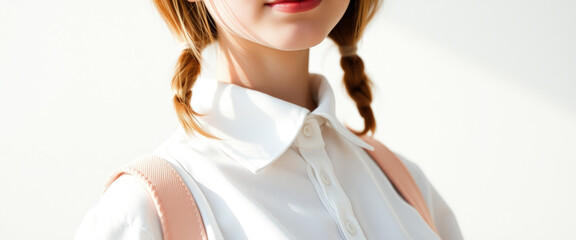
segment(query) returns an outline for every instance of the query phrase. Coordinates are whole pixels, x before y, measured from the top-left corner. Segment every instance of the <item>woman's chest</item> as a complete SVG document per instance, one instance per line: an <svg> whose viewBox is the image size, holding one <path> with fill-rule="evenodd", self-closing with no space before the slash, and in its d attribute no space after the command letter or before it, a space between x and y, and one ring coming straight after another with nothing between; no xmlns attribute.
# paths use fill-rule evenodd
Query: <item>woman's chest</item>
<svg viewBox="0 0 576 240"><path fill-rule="evenodd" d="M207 202L208 207L204 212L210 211L214 218L203 218L216 228L225 239L435 239L436 237L416 211L399 197L390 183L368 156L360 149L336 141L314 152L305 153L296 147L292 147L265 169L257 173L248 172L242 166L224 159L220 161L212 161L208 164L199 162L185 168L193 169L193 176Z"/></svg>

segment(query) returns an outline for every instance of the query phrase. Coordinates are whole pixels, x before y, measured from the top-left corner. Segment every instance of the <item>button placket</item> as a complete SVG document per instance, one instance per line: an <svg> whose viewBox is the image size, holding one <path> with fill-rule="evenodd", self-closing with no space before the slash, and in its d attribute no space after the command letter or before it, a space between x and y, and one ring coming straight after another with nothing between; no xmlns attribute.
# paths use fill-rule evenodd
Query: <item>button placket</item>
<svg viewBox="0 0 576 240"><path fill-rule="evenodd" d="M345 239L364 240L365 238L354 215L351 203L339 183L335 175L329 158L324 147L324 143L321 130L317 119L311 118L306 121L302 128L301 133L296 139L295 144L304 160L311 166L313 173L310 177L315 184L316 189L319 196L322 200L326 207L335 219Z"/></svg>

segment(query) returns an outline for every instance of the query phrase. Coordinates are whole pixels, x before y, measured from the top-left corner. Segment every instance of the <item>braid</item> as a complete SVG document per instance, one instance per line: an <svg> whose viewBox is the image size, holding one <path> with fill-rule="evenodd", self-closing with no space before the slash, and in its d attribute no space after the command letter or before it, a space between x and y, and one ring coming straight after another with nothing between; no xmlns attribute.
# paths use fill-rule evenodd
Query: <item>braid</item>
<svg viewBox="0 0 576 240"><path fill-rule="evenodd" d="M382 2L382 0L363 0L361 1L351 1L347 9L342 18L330 33L329 36L336 44L339 48L342 57L340 63L344 72L343 81L346 87L348 93L355 102L359 113L364 118L364 130L354 132L358 135L364 135L371 131L373 134L376 128L376 123L371 104L372 100L371 83L364 71L364 64L362 60L356 53L356 46L364 31L366 26L371 19Z"/></svg>
<svg viewBox="0 0 576 240"><path fill-rule="evenodd" d="M193 110L190 104L192 93L192 88L200 74L201 70L201 61L202 57L201 53L204 48L215 41L217 37L217 31L215 23L206 8L203 1L197 1L191 2L184 0L153 0L156 7L169 28L181 42L187 43L187 48L182 50L175 68L175 74L171 83L171 87L175 94L173 101L178 120L188 135L193 135L197 133L203 136L211 138L215 138L206 131L197 119L198 113Z"/></svg>
<svg viewBox="0 0 576 240"><path fill-rule="evenodd" d="M364 71L364 64L361 58L357 54L352 54L354 55L342 56L340 63L342 68L344 71L343 81L347 91L350 96L355 102L359 113L364 119L364 130L357 132L355 130L355 134L360 135L366 135L370 130L373 134L376 128L376 123L372 108L371 109L372 98L371 83Z"/></svg>
<svg viewBox="0 0 576 240"><path fill-rule="evenodd" d="M199 114L192 109L190 102L192 95L192 87L201 72L201 67L200 60L192 51L192 49L184 49L179 58L176 67L176 72L172 80L172 88L175 93L173 100L174 107L179 121L187 133L191 135L195 132L210 138L215 138L207 132L200 124L196 118Z"/></svg>

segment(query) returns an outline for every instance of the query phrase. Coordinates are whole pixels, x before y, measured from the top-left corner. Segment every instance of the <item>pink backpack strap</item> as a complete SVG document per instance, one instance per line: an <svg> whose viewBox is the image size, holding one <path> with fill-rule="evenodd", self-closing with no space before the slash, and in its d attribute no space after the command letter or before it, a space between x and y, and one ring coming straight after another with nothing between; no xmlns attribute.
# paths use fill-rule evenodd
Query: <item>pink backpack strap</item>
<svg viewBox="0 0 576 240"><path fill-rule="evenodd" d="M109 179L105 187L105 190L119 177L124 174L128 174L137 177L152 198L160 218L164 240L179 240L183 239L192 240L208 240L203 222L197 205L192 194L183 180L173 167L165 160L152 154L139 157L134 160L113 174Z"/></svg>
<svg viewBox="0 0 576 240"><path fill-rule="evenodd" d="M432 230L438 234L438 232L425 201L416 183L408 170L401 160L383 144L371 137L365 136L361 138L374 147L375 151L366 151L379 166L398 192L405 200L407 202L417 210Z"/></svg>

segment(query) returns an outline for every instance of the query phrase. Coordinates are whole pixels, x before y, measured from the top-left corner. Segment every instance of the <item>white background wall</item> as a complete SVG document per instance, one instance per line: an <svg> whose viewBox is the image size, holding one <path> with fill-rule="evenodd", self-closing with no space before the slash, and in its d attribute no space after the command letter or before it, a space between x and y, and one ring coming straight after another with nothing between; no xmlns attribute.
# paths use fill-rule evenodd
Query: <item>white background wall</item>
<svg viewBox="0 0 576 240"><path fill-rule="evenodd" d="M366 34L359 50L377 87L375 108L379 122L377 136L392 148L418 163L455 211L466 239L575 239L576 209L576 103L576 2L565 0L478 0L458 1L388 0ZM178 53L177 46L149 1L124 0L78 1L64 0L42 1L15 1L1 0L0 5L0 234L2 239L71 239L85 212L97 202L104 179L112 170L136 156L151 151L176 129L177 122L172 111L169 82ZM343 113L355 110L341 88L337 53L331 43L327 42L312 50L312 71L324 73L333 82L342 108L339 113L347 123L358 124L357 116Z"/></svg>

